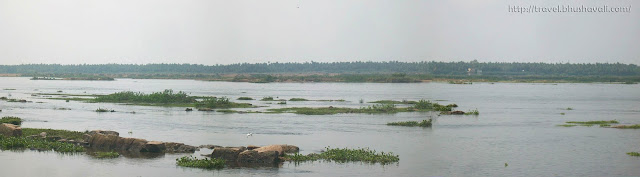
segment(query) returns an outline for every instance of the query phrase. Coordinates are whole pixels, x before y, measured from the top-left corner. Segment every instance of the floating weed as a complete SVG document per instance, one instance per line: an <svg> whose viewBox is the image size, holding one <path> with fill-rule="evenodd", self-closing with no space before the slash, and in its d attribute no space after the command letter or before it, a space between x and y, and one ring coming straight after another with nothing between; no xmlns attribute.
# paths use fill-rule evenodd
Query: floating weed
<svg viewBox="0 0 640 177"><path fill-rule="evenodd" d="M464 113L464 115L479 115L479 112L476 108L475 110L471 110L467 112Z"/></svg>
<svg viewBox="0 0 640 177"><path fill-rule="evenodd" d="M625 129L640 129L640 124L636 124L634 125L623 125L617 126L614 128Z"/></svg>
<svg viewBox="0 0 640 177"><path fill-rule="evenodd" d="M631 156L635 156L636 157L640 156L640 153L636 152L628 152L627 155Z"/></svg>
<svg viewBox="0 0 640 177"><path fill-rule="evenodd" d="M615 120L612 120L608 121L587 121L583 122L577 121L571 121L565 123L574 124L583 124L587 125L606 124L618 124L619 122Z"/></svg>
<svg viewBox="0 0 640 177"><path fill-rule="evenodd" d="M387 123L387 125L392 126L406 126L413 127L417 126L422 127L431 127L432 125L432 120L430 119L428 120L424 120L420 122L414 121L397 122L393 122Z"/></svg>
<svg viewBox="0 0 640 177"><path fill-rule="evenodd" d="M573 108L569 107L567 108L565 109L567 110L573 110Z"/></svg>
<svg viewBox="0 0 640 177"><path fill-rule="evenodd" d="M387 164L397 162L399 161L399 157L391 152L387 153L383 152L376 152L375 150L371 150L367 148L356 149L338 148L330 149L332 148L327 147L325 151L319 154L313 153L305 156L305 155L296 154L292 155L285 155L285 159L296 162L307 161L323 160L332 161L343 163L348 162L354 162L358 161L362 162L373 163Z"/></svg>
<svg viewBox="0 0 640 177"><path fill-rule="evenodd" d="M56 136L69 140L76 140L78 141L83 139L83 135L87 132L70 131L66 130L44 129L34 128L22 128L22 135L23 137L27 137L33 135L38 135L42 132L46 132L47 136Z"/></svg>
<svg viewBox="0 0 640 177"><path fill-rule="evenodd" d="M268 97L264 97L259 101L274 101L274 98L270 96Z"/></svg>
<svg viewBox="0 0 640 177"><path fill-rule="evenodd" d="M565 115L565 113L560 113L560 115Z"/></svg>
<svg viewBox="0 0 640 177"><path fill-rule="evenodd" d="M556 126L567 127L573 127L578 125L568 124L560 124L562 125L558 125Z"/></svg>
<svg viewBox="0 0 640 177"><path fill-rule="evenodd" d="M240 97L236 100L255 100L253 98L249 97Z"/></svg>
<svg viewBox="0 0 640 177"><path fill-rule="evenodd" d="M178 166L189 167L199 168L210 169L220 169L224 168L225 164L225 160L214 158L208 159L210 158L199 159L195 157L191 156L185 156L180 158L176 159L176 163Z"/></svg>
<svg viewBox="0 0 640 177"><path fill-rule="evenodd" d="M43 139L35 139L23 137L8 137L0 136L0 148L3 149L26 149L26 148L42 150L52 150L58 152L80 152L85 151L83 147L72 144L53 141L47 141Z"/></svg>
<svg viewBox="0 0 640 177"><path fill-rule="evenodd" d="M302 98L293 98L289 99L289 101L310 101L308 99Z"/></svg>
<svg viewBox="0 0 640 177"><path fill-rule="evenodd" d="M3 117L0 119L0 123L5 123L17 125L21 125L22 121L22 119L18 117L13 117L9 116L7 117Z"/></svg>
<svg viewBox="0 0 640 177"><path fill-rule="evenodd" d="M112 151L113 152L96 152L91 155L95 156L97 158L116 158L120 156L120 154L116 152Z"/></svg>

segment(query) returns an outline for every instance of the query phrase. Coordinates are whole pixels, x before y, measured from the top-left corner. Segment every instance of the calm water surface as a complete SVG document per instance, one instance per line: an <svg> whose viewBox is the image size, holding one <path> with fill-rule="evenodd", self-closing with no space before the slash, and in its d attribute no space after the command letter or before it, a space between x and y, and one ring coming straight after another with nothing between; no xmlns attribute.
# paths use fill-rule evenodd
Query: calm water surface
<svg viewBox="0 0 640 177"><path fill-rule="evenodd" d="M409 176L640 176L640 158L628 156L625 152L640 151L640 130L624 130L595 127L557 127L567 121L616 120L623 124L640 124L640 85L578 84L475 83L471 85L459 85L440 83L391 84L385 83L273 83L263 84L195 81L191 80L148 80L118 79L114 81L33 81L28 78L0 78L0 88L17 90L0 90L0 96L25 99L35 103L16 103L0 102L0 116L17 116L24 119L23 127L64 129L79 131L101 129L119 131L123 137L136 137L151 140L181 142L196 146L206 144L229 146L291 144L299 146L303 154L322 151L325 147L368 147L377 151L394 152L400 156L400 163L388 165L372 164L319 162L295 164L286 162L277 168L231 168L220 170L207 170L177 167L174 159L190 154L169 154L154 158L137 158L95 159L83 154L64 154L52 152L22 151L0 151L0 171L7 176ZM439 116L435 113L359 114L345 114L316 116L287 114L227 114L204 112L185 112L183 108L136 106L102 103L67 102L44 99L31 93L55 93L59 90L69 94L107 94L122 91L154 92L169 89L205 96L226 96L234 99L243 96L259 99L268 95L282 99L297 98L318 99L344 99L346 102L287 102L286 106L257 101L240 101L268 107L258 109L307 106L316 107L358 107L370 105L358 101L430 99L444 104L457 103L463 111L479 109L480 116ZM434 117L433 128L398 127L386 126L386 122L397 121L422 120ZM116 113L95 113L96 108L115 109ZM210 153L210 150L200 150L192 155ZM253 131L253 138L244 136ZM56 110L56 108L68 108L72 110Z"/></svg>

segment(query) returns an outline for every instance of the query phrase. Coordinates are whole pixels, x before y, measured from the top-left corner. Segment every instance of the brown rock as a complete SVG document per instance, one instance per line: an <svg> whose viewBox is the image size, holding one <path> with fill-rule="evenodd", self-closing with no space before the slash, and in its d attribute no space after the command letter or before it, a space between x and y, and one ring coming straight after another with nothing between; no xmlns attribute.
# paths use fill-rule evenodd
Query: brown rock
<svg viewBox="0 0 640 177"><path fill-rule="evenodd" d="M0 126L0 134L1 134L8 137L15 136L22 136L22 129L16 125L3 123Z"/></svg>
<svg viewBox="0 0 640 177"><path fill-rule="evenodd" d="M147 142L142 150L139 151L142 152L151 152L155 153L164 152L164 151L166 148L164 143L159 141L149 141L151 142Z"/></svg>
<svg viewBox="0 0 640 177"><path fill-rule="evenodd" d="M229 162L235 162L237 159L239 154L243 151L244 151L244 148L215 148L212 153L211 156L213 158L218 158L223 159Z"/></svg>
<svg viewBox="0 0 640 177"><path fill-rule="evenodd" d="M253 150L261 147L258 146L250 145L249 145L247 146L247 150Z"/></svg>
<svg viewBox="0 0 640 177"><path fill-rule="evenodd" d="M253 150L259 152L275 151L280 155L284 155L284 149L282 145L271 145L267 146L264 146Z"/></svg>
<svg viewBox="0 0 640 177"><path fill-rule="evenodd" d="M286 145L280 145L283 147L284 153L295 153L299 152L299 147L292 145L288 145L284 144Z"/></svg>
<svg viewBox="0 0 640 177"><path fill-rule="evenodd" d="M279 157L278 159L279 153L276 151L268 151L260 152L252 150L249 150L242 152L238 155L237 162L241 164L256 164L254 163L262 164L266 164L275 163L279 161Z"/></svg>
<svg viewBox="0 0 640 177"><path fill-rule="evenodd" d="M166 142L164 143L166 148L165 152L174 153L194 153L197 148L193 146L182 144L184 143Z"/></svg>

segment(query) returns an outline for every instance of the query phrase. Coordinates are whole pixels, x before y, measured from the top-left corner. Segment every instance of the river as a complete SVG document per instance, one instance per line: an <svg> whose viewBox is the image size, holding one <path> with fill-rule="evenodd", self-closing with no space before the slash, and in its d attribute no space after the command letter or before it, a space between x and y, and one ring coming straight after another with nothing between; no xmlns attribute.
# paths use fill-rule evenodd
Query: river
<svg viewBox="0 0 640 177"><path fill-rule="evenodd" d="M233 146L288 144L299 146L302 154L319 152L326 147L352 148L365 147L378 151L392 152L399 155L400 162L387 165L359 163L312 162L298 164L285 162L279 167L227 168L220 170L207 170L175 166L175 159L189 154L168 154L154 158L134 158L96 159L88 155L25 150L0 152L2 176L635 176L640 175L640 158L628 156L626 152L640 152L640 130L593 127L557 127L567 121L616 120L623 124L640 124L640 85L606 84L486 83L461 84L429 83L245 83L184 80L157 80L117 79L113 81L63 81L32 80L22 77L0 77L0 96L25 99L33 103L16 103L0 101L0 116L16 116L25 119L21 127L62 129L80 131L101 129L118 131L124 137L133 137L151 140L179 142L196 146L206 144ZM74 101L52 100L31 93L106 94L123 91L155 92L170 89L200 96L226 96L237 102L245 102L268 107L256 108L263 109L286 107L359 107L372 105L366 102L381 100L413 100L426 99L445 104L456 103L459 111L479 110L479 116L439 115L435 113L413 112L390 114L347 114L325 115L267 114L226 114L214 112L187 112L182 108L125 105L108 103L86 103ZM301 98L316 100L347 100L343 102L289 101L286 105L268 104L259 100L267 95L284 99ZM433 128L387 126L386 122L423 120L434 118ZM96 108L115 109L115 113L95 113ZM195 157L212 151L204 149L194 152ZM251 97L258 100L239 101L238 97ZM71 110L56 110L64 107Z"/></svg>

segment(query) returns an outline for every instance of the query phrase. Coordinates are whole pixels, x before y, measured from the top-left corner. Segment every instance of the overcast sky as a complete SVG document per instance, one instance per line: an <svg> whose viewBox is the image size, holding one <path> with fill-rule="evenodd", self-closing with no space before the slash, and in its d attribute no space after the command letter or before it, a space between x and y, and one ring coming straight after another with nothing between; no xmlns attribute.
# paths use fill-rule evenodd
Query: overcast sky
<svg viewBox="0 0 640 177"><path fill-rule="evenodd" d="M73 64L126 63L176 63L225 64L242 62L369 61L468 61L476 59L480 61L521 62L570 62L574 63L615 62L640 64L640 1L626 0L481 0L241 0L45 0L0 0L0 64L47 63ZM509 5L529 6L534 5L543 7L562 5L631 7L631 13L509 13Z"/></svg>

